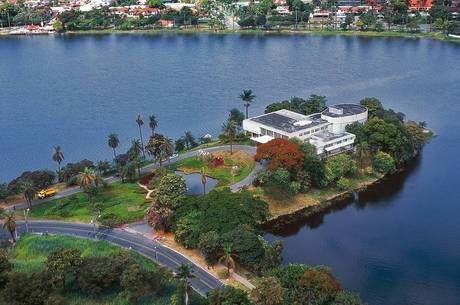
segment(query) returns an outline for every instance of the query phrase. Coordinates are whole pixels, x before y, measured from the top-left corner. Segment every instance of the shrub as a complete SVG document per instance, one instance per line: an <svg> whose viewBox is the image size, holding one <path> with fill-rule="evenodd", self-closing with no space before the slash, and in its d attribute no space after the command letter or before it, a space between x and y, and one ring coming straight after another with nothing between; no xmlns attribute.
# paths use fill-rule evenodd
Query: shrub
<svg viewBox="0 0 460 305"><path fill-rule="evenodd" d="M289 186L289 189L290 193L294 194L298 194L300 191L302 187L300 183L296 181L292 181Z"/></svg>
<svg viewBox="0 0 460 305"><path fill-rule="evenodd" d="M45 305L66 305L67 303L66 299L62 296L57 294L53 294L46 300Z"/></svg>
<svg viewBox="0 0 460 305"><path fill-rule="evenodd" d="M351 181L348 179L344 177L341 177L337 182L337 188L342 191L345 191L350 189L351 187Z"/></svg>
<svg viewBox="0 0 460 305"><path fill-rule="evenodd" d="M103 213L99 219L99 220L101 223L101 224L109 227L113 227L122 223L123 223L123 220L117 215L113 213Z"/></svg>

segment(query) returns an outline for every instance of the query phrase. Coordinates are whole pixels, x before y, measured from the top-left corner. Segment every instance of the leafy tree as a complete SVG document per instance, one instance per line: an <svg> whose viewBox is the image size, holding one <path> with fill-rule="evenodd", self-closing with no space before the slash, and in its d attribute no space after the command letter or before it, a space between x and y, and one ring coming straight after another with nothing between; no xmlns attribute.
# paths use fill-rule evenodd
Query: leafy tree
<svg viewBox="0 0 460 305"><path fill-rule="evenodd" d="M262 277L257 284L256 288L252 290L250 295L253 305L281 305L283 301L283 296L284 290L280 282L277 278L273 277Z"/></svg>
<svg viewBox="0 0 460 305"><path fill-rule="evenodd" d="M171 208L175 208L183 200L185 195L187 191L186 183L183 177L179 175L171 173L161 178L156 194L158 199L162 205L165 205Z"/></svg>
<svg viewBox="0 0 460 305"><path fill-rule="evenodd" d="M303 167L305 172L311 180L314 186L319 187L325 187L327 183L326 176L325 165L316 153L316 148L309 143L303 143L300 148L304 155L304 162Z"/></svg>
<svg viewBox="0 0 460 305"><path fill-rule="evenodd" d="M265 276L272 276L277 278L281 283L284 288L292 289L296 287L300 279L305 272L309 267L305 265L301 264L290 264L286 265L281 265L268 271Z"/></svg>
<svg viewBox="0 0 460 305"><path fill-rule="evenodd" d="M374 97L367 97L361 100L360 101L360 105L364 106L368 108L368 113L369 117L381 116L383 109L382 102L381 104L380 100Z"/></svg>
<svg viewBox="0 0 460 305"><path fill-rule="evenodd" d="M67 305L67 300L62 296L58 294L51 294L47 299L44 304L45 305Z"/></svg>
<svg viewBox="0 0 460 305"><path fill-rule="evenodd" d="M251 305L250 301L247 294L243 290L235 288L231 286L225 286L224 288L216 289L211 292L208 297L209 303L211 305Z"/></svg>
<svg viewBox="0 0 460 305"><path fill-rule="evenodd" d="M31 209L32 207L32 202L34 199L38 190L38 189L30 180L26 180L21 183L21 185L22 191L28 205L28 208Z"/></svg>
<svg viewBox="0 0 460 305"><path fill-rule="evenodd" d="M7 185L6 183L0 183L0 200L4 200L6 203L6 201L10 195L10 191L9 193Z"/></svg>
<svg viewBox="0 0 460 305"><path fill-rule="evenodd" d="M100 293L106 289L108 290L112 287L120 286L121 277L124 271L132 265L135 264L135 260L130 256L122 252L119 252L109 257L86 257L82 259L82 263L78 273L78 286L82 292L89 294L96 294Z"/></svg>
<svg viewBox="0 0 460 305"><path fill-rule="evenodd" d="M161 9L165 7L164 2L160 0L148 0L147 3L148 6L152 8L157 8Z"/></svg>
<svg viewBox="0 0 460 305"><path fill-rule="evenodd" d="M99 160L96 166L97 170L98 170L99 174L104 175L111 169L111 165L109 161L105 160L101 160L100 162Z"/></svg>
<svg viewBox="0 0 460 305"><path fill-rule="evenodd" d="M120 284L123 289L123 295L128 298L129 301L134 304L138 304L139 301L143 296L154 295L159 293L165 288L167 281L164 270L160 269L157 271L146 271L142 270L138 264L131 264L124 270L121 276L120 280Z"/></svg>
<svg viewBox="0 0 460 305"><path fill-rule="evenodd" d="M13 264L9 262L7 254L3 249L0 249L0 290L4 287L8 280L8 272L10 272L13 268Z"/></svg>
<svg viewBox="0 0 460 305"><path fill-rule="evenodd" d="M296 299L304 303L316 302L316 304L326 304L332 301L335 297L337 293L341 291L341 287L339 283L329 270L322 268L311 268L306 270L302 276L299 281L299 285L302 289L296 290Z"/></svg>
<svg viewBox="0 0 460 305"><path fill-rule="evenodd" d="M186 149L186 146L184 137L182 137L178 138L175 142L175 150L176 152L180 152Z"/></svg>
<svg viewBox="0 0 460 305"><path fill-rule="evenodd" d="M60 176L61 170L61 164L64 159L64 155L60 146L59 145L54 147L54 152L52 157L54 161L58 163L58 171L57 171L59 178L61 175Z"/></svg>
<svg viewBox="0 0 460 305"><path fill-rule="evenodd" d="M2 292L2 299L9 305L43 305L48 298L52 291L52 287L49 283L49 276L47 272L29 273L17 273L15 272L10 274L9 279Z"/></svg>
<svg viewBox="0 0 460 305"><path fill-rule="evenodd" d="M326 170L326 177L329 182L333 182L338 180L342 177L349 174L356 172L356 162L347 154L342 153L331 157L327 159L325 164Z"/></svg>
<svg viewBox="0 0 460 305"><path fill-rule="evenodd" d="M243 90L243 91L239 96L239 97L243 102L246 112L246 118L248 118L248 110L251 104L253 103L256 96L254 95L252 90L248 89L250 90Z"/></svg>
<svg viewBox="0 0 460 305"><path fill-rule="evenodd" d="M113 150L114 158L115 160L117 156L116 151L117 146L118 148L119 143L119 139L117 134L111 133L108 137L108 144Z"/></svg>
<svg viewBox="0 0 460 305"><path fill-rule="evenodd" d="M80 250L73 248L61 248L55 250L49 254L47 260L45 264L48 271L51 277L52 282L57 286L63 288L65 292L67 286L68 280L76 277L82 264L81 254Z"/></svg>
<svg viewBox="0 0 460 305"><path fill-rule="evenodd" d="M210 231L200 235L199 239L198 248L206 260L207 264L212 265L218 262L219 251L220 253L222 249L218 233L214 231Z"/></svg>
<svg viewBox="0 0 460 305"><path fill-rule="evenodd" d="M350 180L344 177L341 177L337 182L337 188L342 191L345 191L350 190L350 189L352 185Z"/></svg>
<svg viewBox="0 0 460 305"><path fill-rule="evenodd" d="M345 291L339 291L335 296L333 301L332 304L337 305L365 305L365 304L360 298L358 295Z"/></svg>
<svg viewBox="0 0 460 305"><path fill-rule="evenodd" d="M396 167L394 159L388 154L380 151L374 156L374 167L378 172L385 173L391 173L395 171Z"/></svg>
<svg viewBox="0 0 460 305"><path fill-rule="evenodd" d="M266 271L277 267L281 265L283 259L282 256L283 247L283 243L280 239L275 241L270 245L262 236L258 236L264 249L264 258L262 264L261 269Z"/></svg>
<svg viewBox="0 0 460 305"><path fill-rule="evenodd" d="M198 144L195 139L191 132L190 131L186 131L184 135L184 139L187 149L190 149L196 147Z"/></svg>
<svg viewBox="0 0 460 305"><path fill-rule="evenodd" d="M321 96L313 94L308 97L308 98L305 103L304 108L304 114L308 115L311 114L322 112L326 107L327 98L325 96Z"/></svg>
<svg viewBox="0 0 460 305"><path fill-rule="evenodd" d="M255 270L260 269L262 263L264 258L264 249L262 244L260 240L256 234L249 228L240 225L231 231L223 234L221 237L221 243L225 245L231 245L231 249L232 253L236 256L236 260L241 264L251 269Z"/></svg>
<svg viewBox="0 0 460 305"><path fill-rule="evenodd" d="M264 160L269 160L270 162L268 166L269 169L274 170L278 168L284 168L294 175L301 169L304 162L304 155L300 149L299 145L286 139L276 138L266 143L259 145L255 156L256 161Z"/></svg>

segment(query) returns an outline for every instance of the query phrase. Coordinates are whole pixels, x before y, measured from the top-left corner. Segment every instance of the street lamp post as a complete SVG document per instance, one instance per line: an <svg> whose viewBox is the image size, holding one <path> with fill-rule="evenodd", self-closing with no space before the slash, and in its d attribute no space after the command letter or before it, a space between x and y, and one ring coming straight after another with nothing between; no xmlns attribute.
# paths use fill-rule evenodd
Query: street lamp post
<svg viewBox="0 0 460 305"><path fill-rule="evenodd" d="M24 210L24 217L25 221L26 233L28 233L28 215L30 211L30 209L28 208Z"/></svg>
<svg viewBox="0 0 460 305"><path fill-rule="evenodd" d="M95 239L97 239L96 228L96 219L100 217L102 215L98 214L100 215L93 215L91 218L91 223L93 226L93 232Z"/></svg>

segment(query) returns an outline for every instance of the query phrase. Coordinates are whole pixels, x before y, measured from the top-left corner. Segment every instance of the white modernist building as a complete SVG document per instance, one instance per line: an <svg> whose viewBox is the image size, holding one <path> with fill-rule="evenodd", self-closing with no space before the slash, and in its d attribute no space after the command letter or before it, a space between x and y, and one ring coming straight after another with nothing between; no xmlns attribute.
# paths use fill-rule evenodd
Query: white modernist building
<svg viewBox="0 0 460 305"><path fill-rule="evenodd" d="M282 138L287 139L295 137L308 142L315 146L317 153L322 156L326 156L336 154L340 152L352 149L355 139L355 135L345 131L346 126L355 122L364 123L368 117L368 109L363 106L355 104L338 104L329 107L322 112L310 115L304 115L284 109L252 118L245 119L243 122L243 129L251 134L251 140L260 143L266 143L275 138Z"/></svg>

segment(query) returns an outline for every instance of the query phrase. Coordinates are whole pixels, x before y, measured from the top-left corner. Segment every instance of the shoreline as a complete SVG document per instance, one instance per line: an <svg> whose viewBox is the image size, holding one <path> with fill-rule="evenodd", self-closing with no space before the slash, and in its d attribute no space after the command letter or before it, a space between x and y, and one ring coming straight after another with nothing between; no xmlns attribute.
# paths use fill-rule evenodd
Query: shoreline
<svg viewBox="0 0 460 305"><path fill-rule="evenodd" d="M419 39L424 38L456 43L460 43L460 39L437 32L431 32L425 33L419 32L409 33L411 32L386 31L376 32L378 31L340 30L314 29L310 30L306 29L293 30L293 29L266 30L262 29L227 29L219 30L190 28L192 29L149 29L127 30L115 29L93 30L70 31L63 33L30 33L21 35L17 35L6 33L0 33L0 37L23 36L48 35L65 36L80 35L123 34L187 34L213 34L217 35L236 34L256 34L279 35L331 35L369 37L393 37Z"/></svg>

